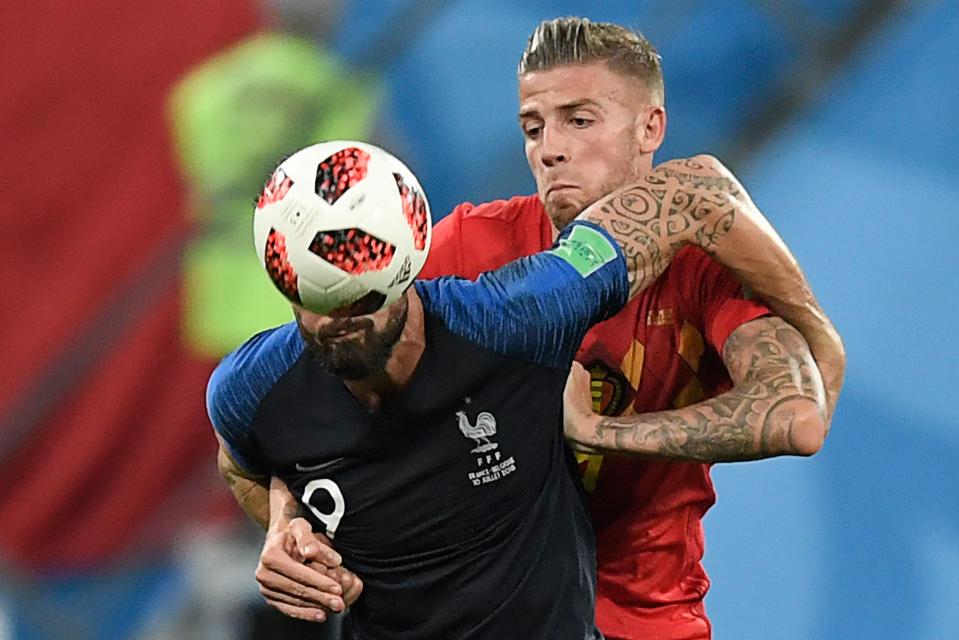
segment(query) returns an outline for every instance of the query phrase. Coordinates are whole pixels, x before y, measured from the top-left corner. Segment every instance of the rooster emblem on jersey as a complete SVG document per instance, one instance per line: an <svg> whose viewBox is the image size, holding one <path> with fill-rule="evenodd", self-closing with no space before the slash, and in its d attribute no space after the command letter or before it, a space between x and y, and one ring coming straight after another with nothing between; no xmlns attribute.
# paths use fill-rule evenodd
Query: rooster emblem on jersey
<svg viewBox="0 0 959 640"><path fill-rule="evenodd" d="M464 411L457 411L455 414L458 420L458 425L461 432L465 437L473 439L477 445L470 453L482 453L498 448L498 444L488 439L496 434L496 419L490 412L480 412L477 416L475 425L471 424L468 417Z"/></svg>

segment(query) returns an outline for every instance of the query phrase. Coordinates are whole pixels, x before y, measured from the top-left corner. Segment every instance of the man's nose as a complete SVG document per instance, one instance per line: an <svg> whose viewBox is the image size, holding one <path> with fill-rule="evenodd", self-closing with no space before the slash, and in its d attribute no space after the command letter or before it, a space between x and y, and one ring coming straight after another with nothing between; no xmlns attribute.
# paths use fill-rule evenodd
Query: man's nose
<svg viewBox="0 0 959 640"><path fill-rule="evenodd" d="M297 313L300 323L310 334L316 334L323 328L330 324L334 320L329 316L317 314L302 308L298 308Z"/></svg>
<svg viewBox="0 0 959 640"><path fill-rule="evenodd" d="M566 139L559 130L544 127L542 133L541 146L541 162L547 167L551 168L560 163L566 162L569 157L569 152Z"/></svg>

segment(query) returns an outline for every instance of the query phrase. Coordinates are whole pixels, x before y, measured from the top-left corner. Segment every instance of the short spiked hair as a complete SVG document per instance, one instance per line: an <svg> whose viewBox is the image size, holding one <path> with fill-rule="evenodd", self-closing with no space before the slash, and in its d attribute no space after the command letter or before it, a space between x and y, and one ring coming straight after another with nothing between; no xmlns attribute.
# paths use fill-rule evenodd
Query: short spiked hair
<svg viewBox="0 0 959 640"><path fill-rule="evenodd" d="M660 56L651 43L640 33L612 23L593 22L586 18L576 17L562 17L540 23L531 35L518 67L518 75L565 66L595 62L605 62L610 69L623 75L640 80L649 92L651 102L662 106L664 102L664 86Z"/></svg>

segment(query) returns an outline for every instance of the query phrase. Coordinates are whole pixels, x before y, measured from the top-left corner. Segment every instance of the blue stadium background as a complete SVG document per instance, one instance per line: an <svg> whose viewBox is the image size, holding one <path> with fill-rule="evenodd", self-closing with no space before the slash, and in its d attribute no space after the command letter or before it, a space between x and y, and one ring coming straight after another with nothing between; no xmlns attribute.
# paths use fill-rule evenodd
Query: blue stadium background
<svg viewBox="0 0 959 640"><path fill-rule="evenodd" d="M959 454L959 420L955 415L959 270L952 246L957 236L959 108L959 3L948 0L913 2L731 0L719 2L652 0L631 3L480 0L367 2L349 3L330 36L329 46L351 64L377 66L385 82L382 128L427 188L434 212L445 212L461 200L479 201L533 191L516 121L515 64L529 31L542 19L573 13L638 27L656 44L664 58L669 124L660 159L709 151L728 161L798 257L823 304L846 340L849 360L847 379L832 431L821 453L810 459L779 459L714 467L719 502L706 517L706 568L714 582L706 603L718 639L888 638L921 640L959 637L959 491L954 472ZM180 555L171 555L51 582L8 578L0 582L0 639L52 637L79 619L92 637L156 637L164 618L178 615L188 597Z"/></svg>

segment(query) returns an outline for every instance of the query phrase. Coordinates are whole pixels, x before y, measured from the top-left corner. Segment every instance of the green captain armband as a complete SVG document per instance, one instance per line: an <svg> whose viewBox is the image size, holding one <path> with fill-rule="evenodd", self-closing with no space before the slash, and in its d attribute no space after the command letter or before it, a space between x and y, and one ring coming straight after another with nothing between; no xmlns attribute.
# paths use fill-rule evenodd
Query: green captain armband
<svg viewBox="0 0 959 640"><path fill-rule="evenodd" d="M607 235L597 228L587 224L574 222L570 233L564 237L560 237L557 244L545 252L555 255L570 264L582 277L586 278L606 264L616 259L617 255L616 247Z"/></svg>

